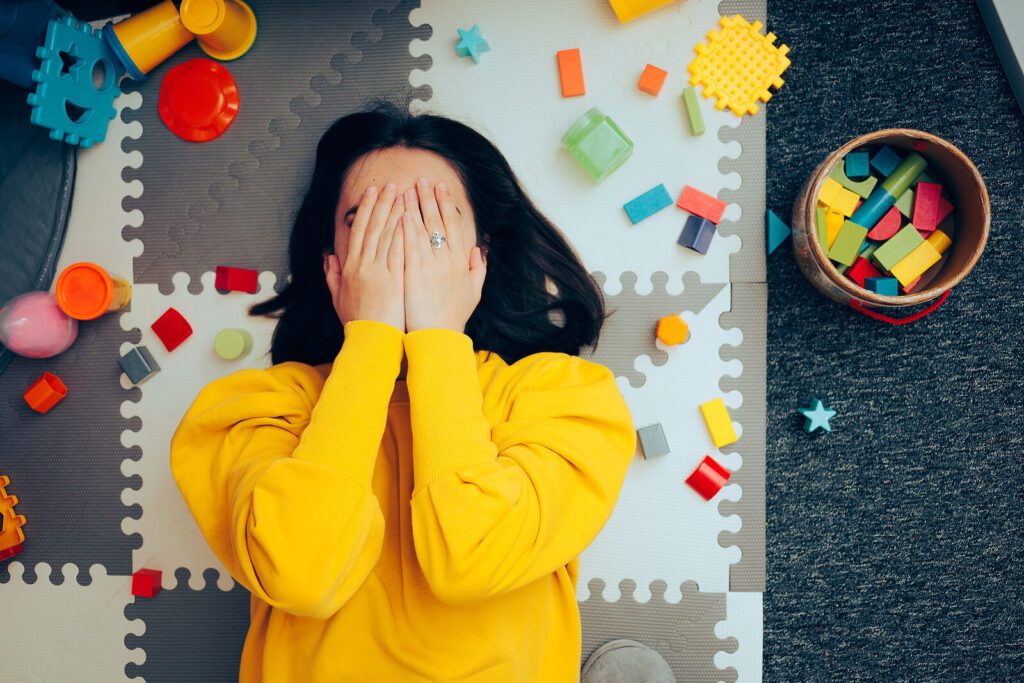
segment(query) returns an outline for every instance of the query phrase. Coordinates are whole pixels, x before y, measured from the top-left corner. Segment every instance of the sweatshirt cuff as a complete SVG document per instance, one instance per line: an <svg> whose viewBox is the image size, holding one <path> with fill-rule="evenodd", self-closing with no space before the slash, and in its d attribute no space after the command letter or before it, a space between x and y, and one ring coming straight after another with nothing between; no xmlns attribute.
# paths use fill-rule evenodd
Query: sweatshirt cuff
<svg viewBox="0 0 1024 683"><path fill-rule="evenodd" d="M392 325L374 320L352 320L344 325L344 341L312 411L309 423L300 438L294 457L319 461L339 468L361 484L370 489L379 448L386 424L389 405L403 357L403 331Z"/></svg>
<svg viewBox="0 0 1024 683"><path fill-rule="evenodd" d="M463 333L444 328L431 328L405 333L404 344L408 364L407 377L414 450L414 494L435 481L468 466L494 461L497 455L496 448L490 438L491 426L483 412L483 397L479 379L477 358L471 338Z"/></svg>

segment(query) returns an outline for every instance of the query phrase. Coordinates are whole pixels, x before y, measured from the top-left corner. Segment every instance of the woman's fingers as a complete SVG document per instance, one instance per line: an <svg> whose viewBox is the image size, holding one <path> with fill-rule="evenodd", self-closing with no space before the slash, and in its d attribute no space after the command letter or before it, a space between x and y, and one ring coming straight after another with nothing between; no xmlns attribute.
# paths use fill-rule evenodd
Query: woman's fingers
<svg viewBox="0 0 1024 683"><path fill-rule="evenodd" d="M387 261L389 272L404 274L405 264L405 240L404 231L402 225L401 215L400 213L394 228L394 235L387 253Z"/></svg>
<svg viewBox="0 0 1024 683"><path fill-rule="evenodd" d="M361 252L362 244L366 226L377 200L378 192L376 186L370 185L365 190L358 207L351 226L346 257L346 262L353 261ZM336 215L336 230L341 228L344 224L344 215Z"/></svg>
<svg viewBox="0 0 1024 683"><path fill-rule="evenodd" d="M448 240L448 245L454 254L462 254L464 249L461 225L461 216L458 212L447 186L444 182L439 182L435 189L440 216L445 227L445 234Z"/></svg>
<svg viewBox="0 0 1024 683"><path fill-rule="evenodd" d="M413 244L420 255L421 262L426 262L425 260L430 257L432 248L429 242L429 235L424 224L421 210L416 189L410 189L405 192L406 210L404 221L405 230L413 232L414 240Z"/></svg>
<svg viewBox="0 0 1024 683"><path fill-rule="evenodd" d="M399 221L404 212L404 196L399 194L392 208L378 243L376 255L377 260L386 262L389 254Z"/></svg>
<svg viewBox="0 0 1024 683"><path fill-rule="evenodd" d="M394 204L396 197L396 188L394 182L389 182L385 187L378 201L371 214L363 237L361 258L365 261L371 261L376 258L378 244L385 224Z"/></svg>
<svg viewBox="0 0 1024 683"><path fill-rule="evenodd" d="M427 235L431 235L435 231L440 233L450 239L446 233L446 226L443 220L436 200L434 191L426 178L420 178L417 184L417 193L423 221Z"/></svg>

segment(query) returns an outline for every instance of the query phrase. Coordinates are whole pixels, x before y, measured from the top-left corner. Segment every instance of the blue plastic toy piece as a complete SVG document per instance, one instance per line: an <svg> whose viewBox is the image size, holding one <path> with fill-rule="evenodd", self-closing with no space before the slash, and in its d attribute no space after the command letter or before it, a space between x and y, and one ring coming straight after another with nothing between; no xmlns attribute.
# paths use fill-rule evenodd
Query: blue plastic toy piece
<svg viewBox="0 0 1024 683"><path fill-rule="evenodd" d="M789 226L784 222L772 211L768 209L767 214L767 253L770 254L790 236L791 230Z"/></svg>
<svg viewBox="0 0 1024 683"><path fill-rule="evenodd" d="M626 203L623 208L634 225L663 209L673 204L673 200L669 194L664 184L660 184Z"/></svg>
<svg viewBox="0 0 1024 683"><path fill-rule="evenodd" d="M898 280L894 277L869 277L865 279L865 288L880 295L894 296L898 295Z"/></svg>
<svg viewBox="0 0 1024 683"><path fill-rule="evenodd" d="M677 243L685 247L689 248L702 254L706 254L716 231L716 225L708 220L695 215L691 215L686 222Z"/></svg>
<svg viewBox="0 0 1024 683"><path fill-rule="evenodd" d="M837 412L826 407L820 399L812 398L811 403L811 407L804 409L798 409L801 414L806 418L804 428L808 433L813 432L818 429L822 429L826 432L831 432L831 426L829 420L836 416Z"/></svg>
<svg viewBox="0 0 1024 683"><path fill-rule="evenodd" d="M115 115L114 100L121 92L117 85L118 79L124 74L123 66L96 29L69 16L49 21L44 45L37 48L36 55L42 60L40 68L32 73L32 80L36 82L35 92L28 96L28 102L32 107L31 122L51 130L50 138L87 148L104 140L109 122Z"/></svg>
<svg viewBox="0 0 1024 683"><path fill-rule="evenodd" d="M875 169L881 174L886 177L889 177L901 161L901 157L888 146L884 146L878 150L872 158L870 164Z"/></svg>
<svg viewBox="0 0 1024 683"><path fill-rule="evenodd" d="M32 72L40 66L36 55L36 48L43 43L49 21L57 16L58 10L52 0L6 0L0 3L0 78L28 90L33 90Z"/></svg>
<svg viewBox="0 0 1024 683"><path fill-rule="evenodd" d="M862 180L870 176L869 156L867 152L849 152L845 158L845 173L848 178L852 180Z"/></svg>
<svg viewBox="0 0 1024 683"><path fill-rule="evenodd" d="M479 63L481 54L491 50L487 41L480 33L478 25L474 25L470 30L466 31L461 29L457 29L460 39L456 46L456 53L460 56L469 56L473 59L474 63Z"/></svg>

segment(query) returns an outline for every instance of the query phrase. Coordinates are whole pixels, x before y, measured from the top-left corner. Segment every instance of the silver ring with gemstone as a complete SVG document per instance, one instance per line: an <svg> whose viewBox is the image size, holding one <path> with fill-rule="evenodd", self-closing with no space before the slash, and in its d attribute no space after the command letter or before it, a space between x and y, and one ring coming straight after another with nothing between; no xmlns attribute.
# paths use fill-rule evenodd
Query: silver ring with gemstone
<svg viewBox="0 0 1024 683"><path fill-rule="evenodd" d="M447 243L446 237L438 231L433 231L430 236L430 241L432 246L435 250L439 250L443 245Z"/></svg>

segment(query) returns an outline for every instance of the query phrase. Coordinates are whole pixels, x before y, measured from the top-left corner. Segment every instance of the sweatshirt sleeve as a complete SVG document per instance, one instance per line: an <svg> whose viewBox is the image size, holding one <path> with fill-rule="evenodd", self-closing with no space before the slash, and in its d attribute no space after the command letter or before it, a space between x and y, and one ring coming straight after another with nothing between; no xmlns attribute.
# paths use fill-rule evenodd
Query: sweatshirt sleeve
<svg viewBox="0 0 1024 683"><path fill-rule="evenodd" d="M387 417L388 405L403 355L402 331L381 321L357 320L345 324L345 340L325 383L316 368L291 361L262 370L245 369L209 383L191 404L172 438L170 456L172 474L205 539L232 576L261 601L298 616L326 619L336 612L364 582L379 558L384 538L384 518L372 489L372 476Z"/></svg>
<svg viewBox="0 0 1024 683"><path fill-rule="evenodd" d="M534 353L506 369L507 418L492 426L483 412L483 399L471 338L454 330L424 329L405 334L413 443L414 483L411 506L414 543L418 560L431 588L440 600L454 604L471 602L517 589L570 563L593 541L612 513L637 445L632 417L611 372L607 367L565 353Z"/></svg>

